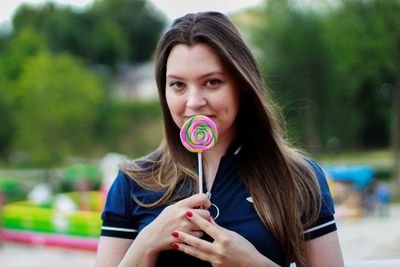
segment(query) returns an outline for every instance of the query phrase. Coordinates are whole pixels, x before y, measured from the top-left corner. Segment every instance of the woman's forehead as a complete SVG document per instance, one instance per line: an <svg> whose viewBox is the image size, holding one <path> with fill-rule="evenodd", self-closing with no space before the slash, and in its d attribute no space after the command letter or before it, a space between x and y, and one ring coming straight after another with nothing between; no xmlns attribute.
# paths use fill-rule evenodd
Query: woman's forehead
<svg viewBox="0 0 400 267"><path fill-rule="evenodd" d="M199 43L191 46L182 44L177 45L173 47L168 57L166 67L166 77L177 76L181 75L185 73L193 72L206 74L207 73L218 72L223 73L225 69L221 59L212 47L208 45L203 43Z"/></svg>

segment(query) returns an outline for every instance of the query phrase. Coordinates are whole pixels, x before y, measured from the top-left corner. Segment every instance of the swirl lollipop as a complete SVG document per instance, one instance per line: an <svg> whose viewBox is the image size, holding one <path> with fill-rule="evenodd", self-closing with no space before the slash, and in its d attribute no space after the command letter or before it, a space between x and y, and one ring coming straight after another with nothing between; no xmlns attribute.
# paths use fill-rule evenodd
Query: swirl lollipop
<svg viewBox="0 0 400 267"><path fill-rule="evenodd" d="M181 129L180 134L181 141L185 148L191 152L198 152L198 158L199 186L199 192L202 193L203 191L202 163L202 156L201 152L211 149L216 143L218 138L218 134L216 125L211 119L206 116L202 115L195 115L187 120L184 124Z"/></svg>
<svg viewBox="0 0 400 267"><path fill-rule="evenodd" d="M195 115L187 120L181 129L180 134L181 141L187 150L198 153L210 149L214 146L217 141L218 136L217 129L216 125L211 119L206 116L202 115Z"/></svg>

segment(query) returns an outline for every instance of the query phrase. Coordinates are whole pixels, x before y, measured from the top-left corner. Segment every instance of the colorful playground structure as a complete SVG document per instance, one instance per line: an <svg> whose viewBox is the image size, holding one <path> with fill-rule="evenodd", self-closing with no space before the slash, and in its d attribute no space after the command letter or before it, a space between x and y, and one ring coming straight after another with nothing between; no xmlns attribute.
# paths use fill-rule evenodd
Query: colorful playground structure
<svg viewBox="0 0 400 267"><path fill-rule="evenodd" d="M61 206L57 208L54 200L46 205L37 205L29 201L22 201L4 205L2 212L2 225L1 234L3 239L34 244L57 246L89 250L96 250L97 246L97 242L101 225L100 212L102 205L102 196L100 192L75 192L57 195L58 199L62 199L75 202L77 207L81 197L89 199L90 210L69 209Z"/></svg>
<svg viewBox="0 0 400 267"><path fill-rule="evenodd" d="M108 154L103 158L98 166L92 166L76 165L64 170L64 177L74 186L69 186L76 190L72 192L62 192L54 195L48 183L39 184L33 188L27 196L27 200L9 202L2 206L0 200L0 240L2 239L33 244L67 247L69 248L89 250L96 250L101 227L101 211L103 207L106 194L110 185L117 174L118 170L118 164L126 157L118 154ZM99 191L90 191L90 180L96 177L101 184ZM6 188L11 188L8 182Z"/></svg>
<svg viewBox="0 0 400 267"><path fill-rule="evenodd" d="M387 206L389 205L390 197L390 191L388 186L383 183L376 180L375 177L375 170L372 166L364 165L354 166L356 165L339 165L337 166L324 166L324 170L328 178L328 182L335 202L336 218L357 218L366 215L373 215L386 216L388 211Z"/></svg>

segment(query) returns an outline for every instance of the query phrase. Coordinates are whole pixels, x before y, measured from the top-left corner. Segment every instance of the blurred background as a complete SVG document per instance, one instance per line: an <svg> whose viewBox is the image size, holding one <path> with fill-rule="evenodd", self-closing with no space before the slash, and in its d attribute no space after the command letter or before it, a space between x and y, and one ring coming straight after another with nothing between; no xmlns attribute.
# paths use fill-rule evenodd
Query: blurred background
<svg viewBox="0 0 400 267"><path fill-rule="evenodd" d="M319 162L325 169L334 198L341 242L346 261L400 258L400 231L396 225L400 214L400 0L268 0L234 1L90 0L28 1L1 1L0 6L0 225L0 258L5 259L6 266L26 266L37 258L37 266L60 266L60 259L68 257L68 266L92 266L101 222L99 216L107 190L116 174L118 163L123 159L140 157L155 149L162 139L163 131L154 74L154 54L158 39L175 18L189 12L216 10L227 14L240 30L261 64L264 77L272 97L280 105L289 140ZM29 255L29 259L22 258L18 255Z"/></svg>

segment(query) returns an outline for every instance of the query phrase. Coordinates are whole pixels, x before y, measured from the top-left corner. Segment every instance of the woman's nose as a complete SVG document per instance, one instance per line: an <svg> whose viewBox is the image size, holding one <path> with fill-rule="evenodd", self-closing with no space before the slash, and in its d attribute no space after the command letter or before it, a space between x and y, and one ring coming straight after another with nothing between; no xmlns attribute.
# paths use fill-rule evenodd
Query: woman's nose
<svg viewBox="0 0 400 267"><path fill-rule="evenodd" d="M200 108L206 105L207 102L205 97L200 90L196 89L191 89L193 90L189 90L189 93L187 97L187 107L193 110L199 109Z"/></svg>

